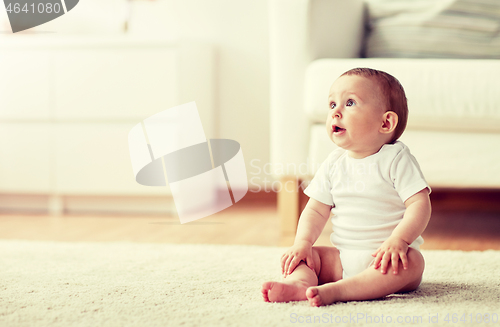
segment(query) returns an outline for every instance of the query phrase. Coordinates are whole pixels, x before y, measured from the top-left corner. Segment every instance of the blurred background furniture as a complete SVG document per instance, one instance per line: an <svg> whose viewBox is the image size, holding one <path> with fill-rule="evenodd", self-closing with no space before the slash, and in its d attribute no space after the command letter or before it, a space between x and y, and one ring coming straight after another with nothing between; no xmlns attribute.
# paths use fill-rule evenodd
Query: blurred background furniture
<svg viewBox="0 0 500 327"><path fill-rule="evenodd" d="M475 3L471 1L395 1L373 0L369 1L315 0L270 0L271 93L271 159L276 177L280 179L282 187L278 199L283 234L294 234L299 216L299 192L306 184L301 181L310 179L319 165L335 147L326 135L324 123L328 109L327 98L329 87L340 74L354 67L368 67L383 70L398 78L406 90L410 114L407 129L401 139L417 158L431 187L456 188L500 188L500 98L498 77L500 73L500 20L497 14L500 4Z"/></svg>
<svg viewBox="0 0 500 327"><path fill-rule="evenodd" d="M61 123L68 127L81 123L98 124L101 132L109 122L109 133L99 135L92 154L96 154L97 148L108 149L113 140L120 140L122 148L106 152L101 164L109 174L97 181L93 176L97 163L80 161L85 152L75 155L77 144L70 146L83 129L69 128L68 136L60 131L56 135L69 138L56 148L59 158L79 162L71 172L80 175L68 177L68 164L47 163L45 150L27 153L7 139L0 144L0 213L23 212L42 214L47 212L48 198L61 200L65 213L174 214L173 202L158 189L136 185L126 147L127 141L125 130L151 113L167 109L167 105L196 101L207 137L234 139L241 144L253 190L257 193L268 176L261 167L269 164L269 77L268 0L243 1L215 0L82 0L67 14L31 29L12 34L6 10L0 10L0 76L2 101L9 101L0 107L0 113L8 112L18 118L0 116L1 125L30 122L31 126L51 121L49 132L53 134ZM52 176L59 176L57 184L73 191L52 196L56 188L41 187L38 181L56 183ZM51 165L49 177L46 168L37 167L39 174L26 172L27 162L36 162L40 165ZM95 108L89 108L87 104L104 97L105 101ZM78 85L79 90L60 85L62 76L71 85ZM199 49L186 50L191 56L179 48L188 45ZM88 80L84 89L79 79L83 77ZM83 192L76 190L82 182L86 185ZM79 60L61 56L73 53ZM14 98L20 98L18 107L13 107ZM111 109L108 105L111 98L117 98ZM70 103L70 95L79 97ZM35 180L27 183L28 175ZM68 97L61 93L68 90ZM11 60L19 54L19 60ZM25 92L37 88L37 92Z"/></svg>
<svg viewBox="0 0 500 327"><path fill-rule="evenodd" d="M169 204L165 197L156 202L149 200L141 201L141 197L170 195L169 187L146 187L136 183L131 166L127 140L130 128L151 115L182 103L197 101L206 136L214 134L214 55L211 47L203 44L175 42L152 38L133 38L120 35L109 36L65 37L40 37L36 35L24 35L20 37L5 37L0 46L0 96L2 103L0 114L0 193L8 194L2 198L2 207L39 210L47 206L52 213L58 214L71 207L75 210L96 210L169 212ZM24 196L38 197L38 201L20 201ZM108 196L119 197L114 200Z"/></svg>

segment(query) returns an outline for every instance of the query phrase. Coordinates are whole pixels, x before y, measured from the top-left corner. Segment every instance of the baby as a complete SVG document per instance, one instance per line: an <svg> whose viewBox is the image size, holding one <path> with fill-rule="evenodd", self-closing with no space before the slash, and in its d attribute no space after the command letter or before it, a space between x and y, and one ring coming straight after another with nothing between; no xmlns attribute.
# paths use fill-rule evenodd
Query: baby
<svg viewBox="0 0 500 327"><path fill-rule="evenodd" d="M430 191L417 162L405 145L398 140L406 127L408 112L406 97L403 88L397 79L387 73L367 68L355 68L344 73L335 81L330 89L328 101L329 105L326 127L329 137L339 148L333 151L321 166L305 192L310 198L300 218L294 243L281 257L281 267L284 278L283 282L265 282L262 287L263 299L268 302L282 302L306 300L313 306L327 305L339 301L366 300L378 298L394 293L414 291L420 284L424 268L424 260L418 248L423 242L421 235L427 225L431 215ZM331 240L335 247L314 246L332 212L333 228Z"/></svg>

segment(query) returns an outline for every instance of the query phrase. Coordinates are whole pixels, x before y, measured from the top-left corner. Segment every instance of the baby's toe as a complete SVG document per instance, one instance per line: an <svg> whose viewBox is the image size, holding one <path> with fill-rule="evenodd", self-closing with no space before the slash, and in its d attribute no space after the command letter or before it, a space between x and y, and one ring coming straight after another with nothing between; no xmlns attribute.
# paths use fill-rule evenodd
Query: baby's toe
<svg viewBox="0 0 500 327"><path fill-rule="evenodd" d="M323 305L321 298L319 294L319 291L317 287L309 287L306 292L306 296L311 306L315 306L317 307Z"/></svg>
<svg viewBox="0 0 500 327"><path fill-rule="evenodd" d="M266 282L262 285L262 289L261 290L263 298L265 302L270 302L269 297L269 291L271 290L273 283L274 282Z"/></svg>

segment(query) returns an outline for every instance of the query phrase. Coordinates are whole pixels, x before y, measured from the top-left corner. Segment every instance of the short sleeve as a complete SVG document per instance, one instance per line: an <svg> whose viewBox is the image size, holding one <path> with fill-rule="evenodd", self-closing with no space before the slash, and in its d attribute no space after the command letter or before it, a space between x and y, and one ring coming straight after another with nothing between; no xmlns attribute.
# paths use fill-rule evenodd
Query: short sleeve
<svg viewBox="0 0 500 327"><path fill-rule="evenodd" d="M395 188L403 202L404 202L413 195L426 188L431 192L431 189L425 179L417 161L414 156L410 153L409 149L405 146L396 156L393 162L392 162L390 174Z"/></svg>
<svg viewBox="0 0 500 327"><path fill-rule="evenodd" d="M334 204L333 198L331 192L331 187L330 176L332 164L333 156L333 152L321 165L310 183L304 191L304 194L326 205L333 206Z"/></svg>

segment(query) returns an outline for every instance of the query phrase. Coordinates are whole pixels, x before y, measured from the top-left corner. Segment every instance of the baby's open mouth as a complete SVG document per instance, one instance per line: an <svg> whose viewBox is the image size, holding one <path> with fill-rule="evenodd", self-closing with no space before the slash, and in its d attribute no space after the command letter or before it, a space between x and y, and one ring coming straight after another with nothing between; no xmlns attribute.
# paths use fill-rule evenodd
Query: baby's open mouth
<svg viewBox="0 0 500 327"><path fill-rule="evenodd" d="M333 133L341 133L345 131L345 129L338 126L333 126Z"/></svg>

